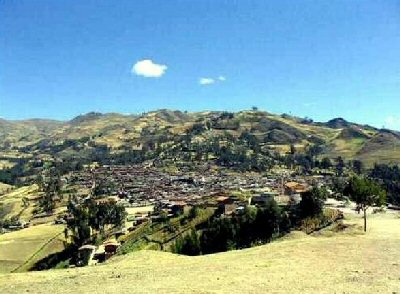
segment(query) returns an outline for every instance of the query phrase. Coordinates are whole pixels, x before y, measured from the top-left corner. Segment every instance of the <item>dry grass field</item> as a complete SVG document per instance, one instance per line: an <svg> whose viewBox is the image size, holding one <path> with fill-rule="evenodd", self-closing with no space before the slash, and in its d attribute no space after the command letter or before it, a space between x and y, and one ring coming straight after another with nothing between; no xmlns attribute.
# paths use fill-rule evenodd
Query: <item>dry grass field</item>
<svg viewBox="0 0 400 294"><path fill-rule="evenodd" d="M141 251L118 257L105 264L92 267L0 275L0 293L182 293L398 293L400 289L400 219L398 214L370 215L367 235L361 232L361 220L358 215L352 216L346 222L355 226L350 230L338 233L325 232L314 236L308 236L298 232L270 244L249 249L196 257L179 256L169 253L154 251Z"/></svg>
<svg viewBox="0 0 400 294"><path fill-rule="evenodd" d="M339 156L343 156L350 159L354 158L357 152L361 149L363 144L365 143L365 139L358 138L354 138L352 139L346 139L348 140L341 139L337 139L333 140L330 142L331 146L331 150L327 154L328 157L332 158L336 158Z"/></svg>
<svg viewBox="0 0 400 294"><path fill-rule="evenodd" d="M150 206L133 207L128 207L125 209L128 215L135 215L137 213L143 213L152 212L154 209L154 205L148 205Z"/></svg>
<svg viewBox="0 0 400 294"><path fill-rule="evenodd" d="M0 160L0 169L6 169L11 168L16 165L15 164L15 163L12 162L7 160Z"/></svg>
<svg viewBox="0 0 400 294"><path fill-rule="evenodd" d="M18 218L24 221L28 221L32 218L32 214L34 207L33 205L39 194L37 185L32 185L15 189L8 193L0 196L0 206L2 209L2 218L10 218L14 216L18 216ZM23 198L24 200L25 198L27 206L24 206Z"/></svg>
<svg viewBox="0 0 400 294"><path fill-rule="evenodd" d="M8 192L9 190L10 192L13 188L13 186L11 185L5 184L0 182L0 196Z"/></svg>
<svg viewBox="0 0 400 294"><path fill-rule="evenodd" d="M49 225L47 224L34 226L21 230L0 235L0 273L15 271L22 271L27 270L37 261L53 253L63 250L63 226L57 225Z"/></svg>

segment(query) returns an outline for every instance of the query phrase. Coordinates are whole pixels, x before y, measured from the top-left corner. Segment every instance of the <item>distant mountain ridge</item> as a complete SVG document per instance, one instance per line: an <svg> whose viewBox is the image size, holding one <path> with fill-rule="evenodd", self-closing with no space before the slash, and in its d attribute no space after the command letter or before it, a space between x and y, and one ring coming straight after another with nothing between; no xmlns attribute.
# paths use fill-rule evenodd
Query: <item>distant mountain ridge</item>
<svg viewBox="0 0 400 294"><path fill-rule="evenodd" d="M42 119L32 119L17 121L0 119L0 150L16 150L30 146L35 149L39 149L44 144L48 146L61 144L66 140L80 140L84 139L92 144L104 145L115 150L134 147L144 143L150 139L172 136L182 136L189 130L199 125L203 126L196 134L199 140L204 140L225 132L237 137L246 132L253 134L261 143L272 148L282 147L292 144L303 146L315 144L324 146L323 155L333 158L341 156L347 159L360 159L367 163L378 162L400 162L400 132L349 122L342 118L337 118L324 122L318 122L285 114L277 115L262 111L245 110L233 113L221 111L187 112L176 110L163 109L135 115L125 115L117 113L104 113L92 112L78 116L68 121L62 121Z"/></svg>

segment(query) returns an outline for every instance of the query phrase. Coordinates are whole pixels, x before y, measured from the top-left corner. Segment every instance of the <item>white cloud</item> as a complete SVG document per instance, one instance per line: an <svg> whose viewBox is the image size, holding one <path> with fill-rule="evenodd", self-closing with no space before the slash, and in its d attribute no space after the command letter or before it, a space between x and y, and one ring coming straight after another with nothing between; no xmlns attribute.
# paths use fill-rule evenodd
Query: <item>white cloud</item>
<svg viewBox="0 0 400 294"><path fill-rule="evenodd" d="M211 77L205 78L200 78L199 80L199 84L202 85L208 85L213 84L218 82L222 82L226 81L226 78L223 76L219 76L216 78L209 78Z"/></svg>
<svg viewBox="0 0 400 294"><path fill-rule="evenodd" d="M152 60L148 59L144 59L137 62L132 66L132 68L131 72L137 75L145 77L149 77L156 78L160 77L166 73L167 67L166 65L158 64L154 63Z"/></svg>
<svg viewBox="0 0 400 294"><path fill-rule="evenodd" d="M199 84L202 85L209 85L215 83L215 80L212 78L200 78L199 80Z"/></svg>
<svg viewBox="0 0 400 294"><path fill-rule="evenodd" d="M387 117L386 116L385 123L387 128L389 128L393 129L400 130L400 116L395 116L391 115Z"/></svg>

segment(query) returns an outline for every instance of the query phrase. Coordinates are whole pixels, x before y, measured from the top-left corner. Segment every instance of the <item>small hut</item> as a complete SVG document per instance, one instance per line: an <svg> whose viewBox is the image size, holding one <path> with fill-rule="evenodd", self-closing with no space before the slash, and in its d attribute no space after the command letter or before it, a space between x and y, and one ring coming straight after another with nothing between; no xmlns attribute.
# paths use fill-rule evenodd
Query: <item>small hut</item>
<svg viewBox="0 0 400 294"><path fill-rule="evenodd" d="M117 251L121 244L118 241L114 240L108 240L103 243L105 252L106 258L107 259L112 256L116 254Z"/></svg>
<svg viewBox="0 0 400 294"><path fill-rule="evenodd" d="M96 250L96 246L87 244L82 246L78 249L78 253L77 266L86 266L90 264L91 260L92 260Z"/></svg>

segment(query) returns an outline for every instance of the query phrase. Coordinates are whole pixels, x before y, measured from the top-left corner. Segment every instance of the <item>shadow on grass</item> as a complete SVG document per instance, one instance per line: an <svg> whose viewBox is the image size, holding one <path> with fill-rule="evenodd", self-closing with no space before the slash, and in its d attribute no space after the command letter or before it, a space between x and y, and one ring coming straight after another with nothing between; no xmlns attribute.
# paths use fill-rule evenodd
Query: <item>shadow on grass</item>
<svg viewBox="0 0 400 294"><path fill-rule="evenodd" d="M39 271L51 269L56 268L65 268L69 266L68 260L73 259L75 256L76 251L76 247L72 246L67 246L63 251L52 254L36 262L29 270L30 271Z"/></svg>

